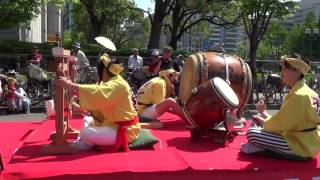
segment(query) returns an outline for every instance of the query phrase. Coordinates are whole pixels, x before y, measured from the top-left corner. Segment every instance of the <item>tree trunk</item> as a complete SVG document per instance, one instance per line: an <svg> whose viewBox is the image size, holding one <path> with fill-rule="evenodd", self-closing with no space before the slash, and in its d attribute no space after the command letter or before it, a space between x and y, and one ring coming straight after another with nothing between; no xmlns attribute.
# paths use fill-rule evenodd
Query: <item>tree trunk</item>
<svg viewBox="0 0 320 180"><path fill-rule="evenodd" d="M257 84L256 65L256 58L257 48L258 46L256 42L254 41L250 41L250 67L252 72L253 84L255 86L253 86L256 93L257 100L259 100L259 92ZM251 101L253 102L253 92L252 95Z"/></svg>
<svg viewBox="0 0 320 180"><path fill-rule="evenodd" d="M160 39L162 30L163 20L163 19L156 18L156 15L151 25L151 30L149 40L148 49L155 49L155 48L159 49L160 45Z"/></svg>
<svg viewBox="0 0 320 180"><path fill-rule="evenodd" d="M171 35L169 45L174 49L172 50L176 50L177 48L177 41L181 38L177 35L178 33L178 26L176 26L174 25L171 31Z"/></svg>
<svg viewBox="0 0 320 180"><path fill-rule="evenodd" d="M84 6L86 8L89 15L90 23L90 35L91 39L93 39L98 36L99 36L102 30L102 20L100 19L99 18L96 11L94 7L93 1L81 0L80 1Z"/></svg>
<svg viewBox="0 0 320 180"><path fill-rule="evenodd" d="M101 26L102 28L101 22L95 19L92 19L90 15L91 29L91 39L93 39L98 36L100 35L101 31Z"/></svg>
<svg viewBox="0 0 320 180"><path fill-rule="evenodd" d="M169 8L168 6L170 2L170 0L164 0L166 1L159 0L155 0L155 11L153 15L153 19L151 21L151 30L149 40L148 49L160 48L160 39L162 30L163 22L164 19L166 15L168 15L167 9Z"/></svg>

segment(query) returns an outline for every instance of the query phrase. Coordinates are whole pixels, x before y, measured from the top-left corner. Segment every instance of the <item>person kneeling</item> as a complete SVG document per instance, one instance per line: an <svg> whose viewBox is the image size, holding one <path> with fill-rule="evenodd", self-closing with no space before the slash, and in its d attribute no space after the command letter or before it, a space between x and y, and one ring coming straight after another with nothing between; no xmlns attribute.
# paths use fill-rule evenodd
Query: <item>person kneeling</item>
<svg viewBox="0 0 320 180"><path fill-rule="evenodd" d="M100 83L96 84L77 84L70 82L65 78L61 77L57 84L66 88L68 88L79 97L79 102L80 108L90 112L90 116L86 116L84 119L84 125L80 132L80 137L75 143L79 150L84 150L93 148L95 146L103 150L111 150L116 151L122 148L126 151L128 151L128 143L135 141L138 137L141 130L137 114L132 101L132 93L127 82L119 75L123 68L117 61L112 61L107 54L103 54L97 67ZM113 149L109 148L113 146L115 147Z"/></svg>
<svg viewBox="0 0 320 180"><path fill-rule="evenodd" d="M139 89L137 98L138 106L138 112L141 117L143 117L155 120L165 112L170 112L184 118L184 115L182 109L178 104L175 99L170 97L174 91L174 87L173 83L177 80L177 72L172 69L166 69L159 72L159 76L152 79L147 82Z"/></svg>
<svg viewBox="0 0 320 180"><path fill-rule="evenodd" d="M247 133L248 143L241 145L241 151L249 154L264 151L266 150L273 153L269 155L281 156L290 159L303 160L313 158L320 152L320 137L319 120L320 100L319 95L308 86L305 82L304 77L310 69L310 66L302 60L297 58L282 57L282 63L281 76L284 83L290 86L290 90L283 103L279 111L275 115L271 116L267 113L265 104L263 101L259 101L256 105L259 115L255 115L254 118L262 127L250 128Z"/></svg>

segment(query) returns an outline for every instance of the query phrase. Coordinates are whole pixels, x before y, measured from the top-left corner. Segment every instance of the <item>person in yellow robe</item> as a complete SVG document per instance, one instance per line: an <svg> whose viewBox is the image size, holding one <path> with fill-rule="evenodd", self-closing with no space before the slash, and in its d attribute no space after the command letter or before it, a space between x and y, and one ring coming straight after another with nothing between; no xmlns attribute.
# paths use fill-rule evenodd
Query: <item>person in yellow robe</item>
<svg viewBox="0 0 320 180"><path fill-rule="evenodd" d="M265 104L262 100L256 104L258 115L254 115L254 119L262 125L262 128L252 128L248 130L247 135L248 143L241 145L241 151L245 153L252 153L267 150L282 154L287 157L290 155L306 158L314 158L320 150L320 131L319 127L320 99L317 93L312 90L305 82L304 77L310 69L310 65L302 60L297 58L291 58L284 56L282 60L281 76L284 83L290 86L290 90L283 103L279 111L275 115L271 116L267 113Z"/></svg>
<svg viewBox="0 0 320 180"><path fill-rule="evenodd" d="M171 98L170 96L174 91L174 87L173 83L177 78L177 73L171 68L167 69L159 71L159 76L154 78L150 80L140 87L138 91L137 99L138 109L138 114L142 117L150 118L155 120L165 112L171 112L181 117L185 117L184 116L182 109L178 104L175 99Z"/></svg>
<svg viewBox="0 0 320 180"><path fill-rule="evenodd" d="M117 61L114 61L109 58L108 54L104 54L100 57L100 61L97 67L100 83L94 84L77 84L69 81L63 77L57 82L57 86L62 86L69 89L78 95L80 108L86 110L91 113L91 116L86 116L84 119L84 126L80 131L80 137L76 143L77 147L81 150L89 149L96 145L105 147L115 145L114 151L122 147L124 150L128 150L128 144L136 140L139 135L140 129L139 121L137 116L137 112L132 101L132 92L127 82L119 75L123 68Z"/></svg>

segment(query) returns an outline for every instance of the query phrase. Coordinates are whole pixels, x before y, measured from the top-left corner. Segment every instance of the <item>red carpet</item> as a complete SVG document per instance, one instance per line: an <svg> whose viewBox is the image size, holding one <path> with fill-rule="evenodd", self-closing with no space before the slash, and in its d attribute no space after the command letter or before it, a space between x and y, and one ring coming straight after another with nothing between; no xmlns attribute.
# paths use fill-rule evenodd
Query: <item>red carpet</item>
<svg viewBox="0 0 320 180"><path fill-rule="evenodd" d="M240 153L239 148L240 144L246 141L245 137L239 136L228 147L224 148L205 139L202 139L194 143L190 143L190 136L189 132L185 127L186 124L175 116L170 114L166 114L161 117L161 121L164 122L165 127L160 130L152 130L153 134L161 141L152 149L140 150L133 150L129 152L105 153L98 152L93 150L70 155L57 155L45 156L41 154L41 148L44 144L48 144L49 133L54 130L54 121L46 121L36 128L36 124L20 123L5 123L0 126L1 135L0 139L2 144L7 144L11 147L19 147L19 143L24 142L22 147L16 152L8 163L5 163L5 170L2 174L2 178L7 179L31 179L35 178L54 179L105 179L109 178L126 179L171 179L192 179L196 178L207 179L281 179L289 178L310 179L316 176L320 176L320 156L315 160L307 162L300 162L276 159L267 157L247 155ZM76 119L70 122L73 127L79 128L82 120ZM6 154L7 158L13 153ZM30 128L35 130L31 133ZM0 149L2 154L4 149ZM12 136L13 132L17 132Z"/></svg>
<svg viewBox="0 0 320 180"><path fill-rule="evenodd" d="M0 125L0 152L2 156L4 162L2 163L6 164L9 161L13 154L17 149L23 145L23 140L33 132L36 127L38 127L40 123L33 123L17 122L13 123L11 122L1 122Z"/></svg>

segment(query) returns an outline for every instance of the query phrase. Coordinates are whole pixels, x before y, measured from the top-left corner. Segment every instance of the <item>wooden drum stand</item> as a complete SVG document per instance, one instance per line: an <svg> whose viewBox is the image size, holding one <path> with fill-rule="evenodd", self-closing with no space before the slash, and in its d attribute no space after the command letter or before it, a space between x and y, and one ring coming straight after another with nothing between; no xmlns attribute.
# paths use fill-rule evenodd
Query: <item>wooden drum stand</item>
<svg viewBox="0 0 320 180"><path fill-rule="evenodd" d="M69 125L69 120L71 113L71 109L69 106L69 94L70 96L69 90L62 87L55 87L55 109L56 115L55 124L56 132L51 134L49 138L53 141L49 144L44 146L42 150L43 154L56 154L73 153L77 153L77 148L75 145L68 142L67 139L75 139L79 136L79 132L72 129ZM56 80L60 76L69 77L69 65L68 61L70 56L70 51L64 49L60 47L56 47L52 49L53 55L55 59L54 63L55 63L54 67L56 67Z"/></svg>
<svg viewBox="0 0 320 180"><path fill-rule="evenodd" d="M202 130L197 129L193 127L187 127L190 128L191 142L195 142L201 138L206 138L223 146L224 147L226 147L229 143L233 142L234 139L238 132L230 131L226 128L227 129L221 129L213 128Z"/></svg>

